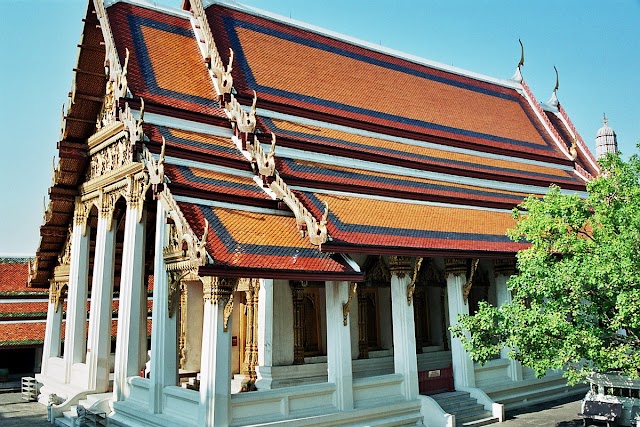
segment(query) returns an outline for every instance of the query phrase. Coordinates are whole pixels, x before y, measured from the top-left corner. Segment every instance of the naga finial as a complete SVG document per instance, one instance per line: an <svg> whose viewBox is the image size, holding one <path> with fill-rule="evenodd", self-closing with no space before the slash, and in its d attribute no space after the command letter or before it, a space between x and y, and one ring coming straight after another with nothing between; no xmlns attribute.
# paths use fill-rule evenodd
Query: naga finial
<svg viewBox="0 0 640 427"><path fill-rule="evenodd" d="M273 132L271 133L272 137L271 147L269 152L267 156L268 161L269 160L273 158L275 154L276 144L276 136Z"/></svg>
<svg viewBox="0 0 640 427"><path fill-rule="evenodd" d="M327 224L329 211L328 202L325 201L324 203L325 207L320 223L321 225L325 225Z"/></svg>
<svg viewBox="0 0 640 427"><path fill-rule="evenodd" d="M554 68L556 76L556 81L555 86L553 91L555 94L559 88L559 77L557 68L554 65Z"/></svg>
<svg viewBox="0 0 640 427"><path fill-rule="evenodd" d="M122 78L126 77L127 75L127 71L130 53L128 48L125 48L126 55L125 56L125 62L122 69Z"/></svg>

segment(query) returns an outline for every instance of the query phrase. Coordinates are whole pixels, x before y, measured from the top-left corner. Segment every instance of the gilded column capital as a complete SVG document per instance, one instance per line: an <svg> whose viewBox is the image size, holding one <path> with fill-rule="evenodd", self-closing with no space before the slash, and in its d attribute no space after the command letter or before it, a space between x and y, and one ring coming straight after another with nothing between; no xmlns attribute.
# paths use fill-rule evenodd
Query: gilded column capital
<svg viewBox="0 0 640 427"><path fill-rule="evenodd" d="M76 198L76 202L74 214L74 225L81 226L82 228L82 236L86 235L86 231L89 213L91 208L92 202L86 201L81 201L80 198Z"/></svg>
<svg viewBox="0 0 640 427"><path fill-rule="evenodd" d="M50 283L49 296L49 300L51 304L53 304L55 308L55 312L58 312L61 303L64 298L65 290L68 286L68 283L64 282L52 281Z"/></svg>
<svg viewBox="0 0 640 427"><path fill-rule="evenodd" d="M203 298L206 303L210 303L217 304L230 299L232 294L237 287L238 279L234 278L226 278L210 276L206 276L201 278L203 285Z"/></svg>
<svg viewBox="0 0 640 427"><path fill-rule="evenodd" d="M455 276L466 275L468 266L468 260L459 258L445 258L445 272L447 276L451 274Z"/></svg>
<svg viewBox="0 0 640 427"><path fill-rule="evenodd" d="M133 175L129 176L127 188L125 195L128 209L134 209L138 211L138 222L140 222L142 218L143 207L145 199L145 195L149 185L147 181L146 173L138 176Z"/></svg>
<svg viewBox="0 0 640 427"><path fill-rule="evenodd" d="M389 268L392 274L400 278L404 278L408 274L412 273L411 262L412 261L411 257L401 256L389 256Z"/></svg>
<svg viewBox="0 0 640 427"><path fill-rule="evenodd" d="M496 278L501 275L509 277L515 274L517 270L516 267L516 259L494 259L494 274Z"/></svg>

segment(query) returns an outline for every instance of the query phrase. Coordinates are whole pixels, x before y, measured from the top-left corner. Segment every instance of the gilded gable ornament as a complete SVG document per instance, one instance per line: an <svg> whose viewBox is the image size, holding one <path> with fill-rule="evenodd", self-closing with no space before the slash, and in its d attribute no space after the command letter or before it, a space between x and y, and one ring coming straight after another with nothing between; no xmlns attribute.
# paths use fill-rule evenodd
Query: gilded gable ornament
<svg viewBox="0 0 640 427"><path fill-rule="evenodd" d="M344 305L342 306L343 312L343 326L347 326L348 315L349 315L351 303L357 291L357 283L351 283L349 289L347 302L342 304Z"/></svg>
<svg viewBox="0 0 640 427"><path fill-rule="evenodd" d="M127 70L129 58L129 49L126 50L125 64L119 72L117 69L117 56L115 53L115 49L107 50L107 58L105 58L105 73L108 79L106 85L105 93L102 110L96 124L96 129L100 130L115 123L118 117L118 110L117 105L120 98L126 95L127 89Z"/></svg>

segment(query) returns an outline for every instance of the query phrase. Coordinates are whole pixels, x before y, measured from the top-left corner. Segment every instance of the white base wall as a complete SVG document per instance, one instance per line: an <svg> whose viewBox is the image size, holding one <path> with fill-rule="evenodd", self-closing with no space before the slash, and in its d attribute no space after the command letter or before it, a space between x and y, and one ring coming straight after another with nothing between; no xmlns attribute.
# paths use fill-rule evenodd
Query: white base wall
<svg viewBox="0 0 640 427"><path fill-rule="evenodd" d="M334 384L326 383L237 394L231 396L231 426L264 425L301 426L376 425L422 425L421 400L406 401L402 394L402 376L394 374L384 376L354 379L354 410L338 411L336 405L336 388ZM162 414L150 414L148 404L149 380L138 377L130 377L128 381L130 394L125 401L112 402L114 411L110 416L111 425L132 427L153 426L161 426L196 427L200 396L198 392L177 387L166 387L163 391L164 409Z"/></svg>

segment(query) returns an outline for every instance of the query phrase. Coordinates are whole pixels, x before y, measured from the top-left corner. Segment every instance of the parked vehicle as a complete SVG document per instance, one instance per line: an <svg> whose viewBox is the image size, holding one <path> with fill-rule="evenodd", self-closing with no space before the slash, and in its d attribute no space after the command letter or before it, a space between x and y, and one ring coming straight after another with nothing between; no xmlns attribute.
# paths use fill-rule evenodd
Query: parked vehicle
<svg viewBox="0 0 640 427"><path fill-rule="evenodd" d="M591 386L582 402L581 415L584 419L585 426L589 425L594 421L605 421L609 427L619 425L623 426L640 427L640 379L632 379L626 376L614 372L604 374L594 373L589 379Z"/></svg>

